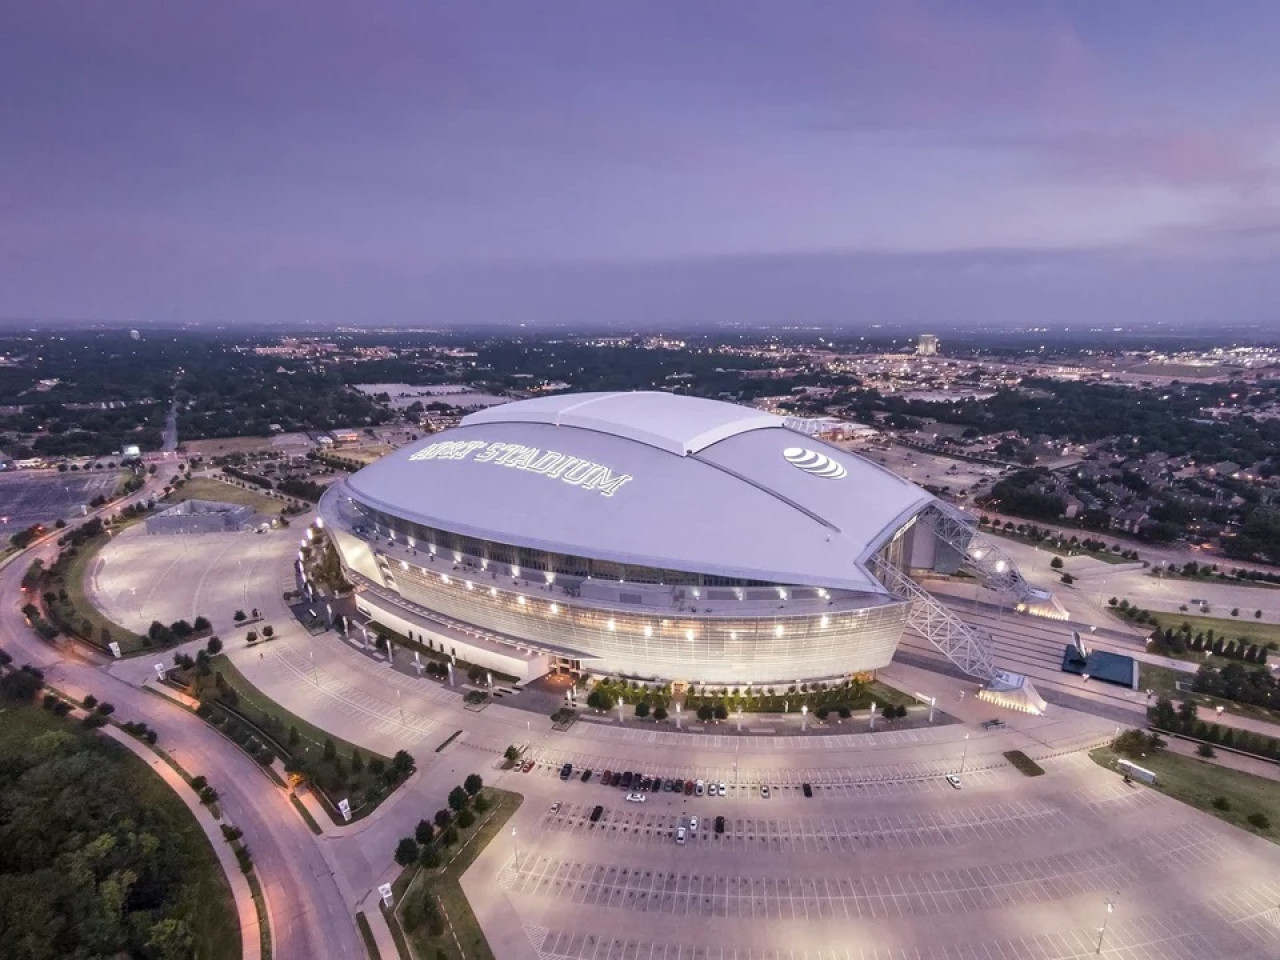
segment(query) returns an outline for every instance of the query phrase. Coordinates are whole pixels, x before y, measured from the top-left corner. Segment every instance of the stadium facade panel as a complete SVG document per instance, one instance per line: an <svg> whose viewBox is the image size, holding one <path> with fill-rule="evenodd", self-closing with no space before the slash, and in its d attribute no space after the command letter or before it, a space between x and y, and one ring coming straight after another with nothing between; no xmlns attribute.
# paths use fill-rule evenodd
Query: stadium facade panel
<svg viewBox="0 0 1280 960"><path fill-rule="evenodd" d="M788 429L782 418L731 404L659 393L565 395L510 403L467 416L461 425L394 453L333 486L323 499L319 513L359 594L357 607L375 621L460 659L528 679L558 667L647 679L696 682L781 683L870 672L890 662L910 605L890 592L871 571L877 558L902 567L953 569L959 558L920 517L934 499L925 491L859 456Z"/></svg>

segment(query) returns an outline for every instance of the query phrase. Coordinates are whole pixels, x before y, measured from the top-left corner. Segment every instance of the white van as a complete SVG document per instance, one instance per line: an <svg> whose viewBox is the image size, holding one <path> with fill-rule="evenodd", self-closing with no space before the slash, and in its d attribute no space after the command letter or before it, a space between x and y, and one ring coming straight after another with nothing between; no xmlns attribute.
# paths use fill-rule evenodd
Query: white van
<svg viewBox="0 0 1280 960"><path fill-rule="evenodd" d="M705 792L705 780L700 779L695 782L695 796L703 796Z"/></svg>

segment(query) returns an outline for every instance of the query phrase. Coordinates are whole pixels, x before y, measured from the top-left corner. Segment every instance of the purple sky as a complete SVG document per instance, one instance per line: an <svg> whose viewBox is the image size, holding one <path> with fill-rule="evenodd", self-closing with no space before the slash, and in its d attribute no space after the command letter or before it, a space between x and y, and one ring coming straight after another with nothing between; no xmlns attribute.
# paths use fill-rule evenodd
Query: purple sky
<svg viewBox="0 0 1280 960"><path fill-rule="evenodd" d="M1280 3L1270 0L1101 0L1097 2L865 0L642 0L357 3L14 0L0 5L0 317L140 322L450 324L702 322L976 324L1256 323L1280 328Z"/></svg>

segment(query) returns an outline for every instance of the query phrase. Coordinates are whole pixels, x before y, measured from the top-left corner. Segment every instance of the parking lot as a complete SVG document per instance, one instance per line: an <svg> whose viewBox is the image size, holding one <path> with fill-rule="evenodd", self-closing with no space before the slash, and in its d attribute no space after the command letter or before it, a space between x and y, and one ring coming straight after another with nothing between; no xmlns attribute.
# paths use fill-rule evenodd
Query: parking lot
<svg viewBox="0 0 1280 960"><path fill-rule="evenodd" d="M100 495L108 496L113 493L119 481L119 470L105 470L91 472L61 473L50 471L13 471L0 473L0 529L0 535L7 539L12 534L36 524L51 525L59 519L69 519L78 513L80 507Z"/></svg>
<svg viewBox="0 0 1280 960"><path fill-rule="evenodd" d="M957 790L940 775L867 781L868 769L807 769L814 795L806 798L795 783L774 783L766 800L757 783L729 785L725 798L651 790L643 803L627 801L628 790L600 785L600 768L583 784L580 767L561 781L562 754L546 753L528 774L513 774L530 796L520 816L520 847L506 847L494 878L542 960L872 960L1063 960L1095 956L1102 916L1109 916L1102 956L1141 960L1274 960L1280 945L1280 858L1274 845L1231 829L1147 789L1127 785L1079 752L1044 761L1046 776L1028 779L1006 768L966 771ZM719 773L673 765L646 774L719 781ZM739 774L776 782L779 772L752 768ZM679 827L686 828L687 843L674 839Z"/></svg>
<svg viewBox="0 0 1280 960"><path fill-rule="evenodd" d="M698 816L698 828L689 832L689 843L713 841L719 849L740 849L776 853L849 853L870 849L921 849L980 842L998 842L1011 836L1028 836L1042 830L1065 829L1071 821L1063 811L1041 801L1029 800L911 814L850 817L842 816L797 816L786 820L768 816L742 816L740 807L723 810L713 801L673 811L655 812L645 809L649 804L631 804L619 797L597 800L606 809L597 823L589 819L594 808L590 802L561 803L557 811L544 814L542 829L572 835L589 835L603 841L641 844L670 842L677 825L687 825L691 816ZM713 834L714 819L725 815L724 833Z"/></svg>

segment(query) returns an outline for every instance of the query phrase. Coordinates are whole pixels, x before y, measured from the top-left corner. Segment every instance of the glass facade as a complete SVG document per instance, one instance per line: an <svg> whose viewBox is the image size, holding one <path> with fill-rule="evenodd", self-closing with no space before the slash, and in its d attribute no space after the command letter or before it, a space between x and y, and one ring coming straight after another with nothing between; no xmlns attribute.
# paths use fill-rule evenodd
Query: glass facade
<svg viewBox="0 0 1280 960"><path fill-rule="evenodd" d="M487 563L496 563L526 571L538 571L575 577L634 583L703 586L773 586L769 582L710 575L693 572L626 564L580 556L555 553L470 537L427 526L356 503L356 508L377 534L398 539L421 550L427 550L443 557L468 557Z"/></svg>
<svg viewBox="0 0 1280 960"><path fill-rule="evenodd" d="M868 671L888 665L903 630L909 604L901 601L882 602L857 609L837 609L823 614L819 604L802 614L752 617L696 616L686 612L635 612L598 609L580 605L551 590L542 595L534 588L512 590L491 571L442 572L375 554L384 586L411 602L451 618L529 645L559 652L572 651L586 669L635 677L699 682L778 683Z"/></svg>

